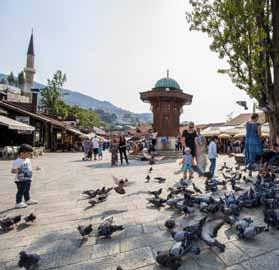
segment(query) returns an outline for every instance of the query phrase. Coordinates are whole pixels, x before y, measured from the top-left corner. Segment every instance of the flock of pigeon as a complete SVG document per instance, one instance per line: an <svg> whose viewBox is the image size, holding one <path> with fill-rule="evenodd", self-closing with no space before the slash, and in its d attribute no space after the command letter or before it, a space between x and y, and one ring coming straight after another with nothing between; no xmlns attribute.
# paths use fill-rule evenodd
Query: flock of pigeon
<svg viewBox="0 0 279 270"><path fill-rule="evenodd" d="M146 199L153 208L169 207L175 211L186 215L190 215L196 211L203 213L203 217L196 224L184 227L183 229L176 229L176 223L174 219L170 219L165 222L165 226L169 231L175 242L169 250L157 253L156 260L159 265L173 269L177 269L181 264L183 256L189 253L199 254L200 250L196 244L197 240L201 240L211 247L217 248L221 252L225 251L226 246L216 239L218 231L224 224L228 224L229 228L225 233L228 238L234 233L239 239L253 239L259 234L270 229L270 227L279 229L279 182L276 171L266 165L262 166L256 179L256 181L243 174L247 171L239 166L234 167L228 167L225 162L220 170L224 179L222 180L216 179L208 172L204 174L205 179L205 193L189 180L180 179L173 187L169 188L167 197L161 197L162 189L155 190L148 193L154 197ZM240 218L242 208L252 208L262 206L264 219L266 226L256 226L251 217ZM216 193L219 187L225 191L222 196L218 197ZM245 189L240 187L241 180L245 185Z"/></svg>
<svg viewBox="0 0 279 270"><path fill-rule="evenodd" d="M176 269L181 266L182 260L185 255L189 253L200 254L200 250L197 244L197 240L201 240L211 247L216 248L221 252L225 251L226 246L216 239L218 231L224 224L229 224L229 229L225 232L228 238L234 234L240 239L252 239L259 234L272 228L279 230L279 186L278 173L275 169L264 166L260 169L256 180L245 175L246 170L238 166L229 168L226 163L219 170L223 176L222 180L215 178L208 172L203 175L205 182L204 192L193 183L191 179L186 180L182 179L167 189L167 196L162 198L163 188L147 192L151 197L147 199L148 206L159 210L163 207L167 207L179 214L190 216L196 211L200 211L203 215L197 223L193 225L189 225L179 230L175 219L169 219L165 221L165 226L175 242L169 250L165 251L158 251L156 261L160 266L172 269ZM84 190L82 195L86 195L90 208L105 201L113 191L121 195L126 193L125 188L129 183L128 179L119 179L113 176L115 187L105 187L95 190ZM111 238L112 234L125 229L123 225L114 224L113 216L105 217L102 223L97 227L96 238ZM40 256L36 254L29 254L22 250L19 254L19 258L18 266L30 270L36 269L40 260ZM251 217L240 217L242 208L253 208L262 206L264 219L266 226L256 226ZM7 218L0 220L0 226L4 232L8 232L14 228L21 220L21 215L13 217ZM85 242L93 231L92 224L85 226L80 224L77 229L81 237L80 246ZM23 218L25 223L34 222L37 217L33 213ZM145 183L150 182L153 169L150 166ZM160 184L165 184L166 178L161 177L152 178ZM217 196L219 189L224 190L222 196ZM117 266L117 270L122 270L122 266ZM245 187L241 186L242 180Z"/></svg>

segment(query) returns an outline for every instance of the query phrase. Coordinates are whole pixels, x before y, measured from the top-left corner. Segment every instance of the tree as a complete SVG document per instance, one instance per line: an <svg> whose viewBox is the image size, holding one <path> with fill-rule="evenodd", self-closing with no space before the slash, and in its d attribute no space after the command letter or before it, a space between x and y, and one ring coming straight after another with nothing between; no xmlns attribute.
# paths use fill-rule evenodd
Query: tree
<svg viewBox="0 0 279 270"><path fill-rule="evenodd" d="M228 68L219 70L218 72L228 74L235 85L240 89L244 90L252 97L256 98L260 106L266 113L269 119L270 125L272 142L279 133L279 1L275 0L190 0L192 11L186 13L186 18L190 26L190 30L200 31L206 33L212 40L210 47L211 50L219 54L219 58L226 60L228 64Z"/></svg>
<svg viewBox="0 0 279 270"><path fill-rule="evenodd" d="M62 100L63 96L62 89L63 85L66 81L66 75L61 72L63 71L58 70L54 75L52 80L48 79L48 86L41 90L41 101L42 105L47 113L53 115L57 117L65 117L66 111L66 105Z"/></svg>
<svg viewBox="0 0 279 270"><path fill-rule="evenodd" d="M14 76L13 72L12 72L7 76L7 80L10 85L15 85L16 81L16 80Z"/></svg>
<svg viewBox="0 0 279 270"><path fill-rule="evenodd" d="M100 123L99 115L95 112L91 110L85 109L78 106L71 106L69 110L69 115L75 116L75 117L79 119L79 127L82 128L91 129L95 126L99 127Z"/></svg>
<svg viewBox="0 0 279 270"><path fill-rule="evenodd" d="M22 89L23 89L25 81L24 77L24 73L22 70L18 75L17 79L18 85L19 88Z"/></svg>

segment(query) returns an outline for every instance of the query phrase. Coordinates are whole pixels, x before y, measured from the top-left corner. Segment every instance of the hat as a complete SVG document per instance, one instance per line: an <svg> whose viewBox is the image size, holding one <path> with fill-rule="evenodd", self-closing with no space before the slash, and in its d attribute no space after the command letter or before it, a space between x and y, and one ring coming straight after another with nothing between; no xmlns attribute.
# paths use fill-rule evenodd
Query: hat
<svg viewBox="0 0 279 270"><path fill-rule="evenodd" d="M191 152L191 149L188 147L186 147L185 152Z"/></svg>

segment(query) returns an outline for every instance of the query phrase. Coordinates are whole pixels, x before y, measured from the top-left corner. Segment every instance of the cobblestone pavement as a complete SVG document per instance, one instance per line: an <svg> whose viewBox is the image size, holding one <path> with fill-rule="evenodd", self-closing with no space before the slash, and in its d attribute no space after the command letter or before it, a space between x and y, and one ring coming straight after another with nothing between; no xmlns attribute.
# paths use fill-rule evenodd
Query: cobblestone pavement
<svg viewBox="0 0 279 270"><path fill-rule="evenodd" d="M151 270L159 269L155 262L154 257L158 250L165 250L171 246L173 242L169 234L164 228L163 223L167 219L175 213L166 209L157 210L147 208L145 191L164 187L164 195L166 191L165 187L170 186L179 179L180 175L173 173L179 169L177 162L162 162L153 166L152 176L162 176L168 179L164 186L152 181L145 183L145 177L150 166L143 162L133 160L129 166L111 168L107 152L102 162L81 162L81 154L76 153L58 154L50 154L32 160L33 167L40 166L41 171L34 171L34 180L32 184L32 198L39 200L40 204L21 210L13 210L15 197L15 186L10 170L11 161L0 161L0 217L21 214L25 215L34 212L37 216L37 221L29 226L20 225L17 229L4 234L0 234L0 270L8 270L17 269L18 252L22 250L39 253L42 257L39 269L84 270L99 270L116 269L116 265L121 265L124 270L130 269ZM227 245L225 253L219 253L215 248L210 248L203 243L198 243L202 251L198 256L186 255L181 270L218 269L236 270L251 269L279 269L279 232L267 232L260 235L253 241L241 241L233 237L228 241L224 233L226 226L218 232L218 239ZM113 235L112 239L102 240L97 240L94 235L79 249L80 239L76 229L78 224L93 224L94 231L103 218L114 214L115 222L126 226L125 231ZM86 209L88 205L81 193L83 189L95 188L112 185L112 175L119 177L127 177L133 184L127 187L127 195L120 195L113 192L107 201L90 209ZM198 210L194 215L187 217L180 216L177 219L181 226L194 223L200 218L200 214ZM257 224L263 224L261 209L256 209L242 211L244 215L254 216ZM195 179L199 186L203 189L202 179ZM220 157L219 164L226 159ZM227 158L229 163L234 162Z"/></svg>

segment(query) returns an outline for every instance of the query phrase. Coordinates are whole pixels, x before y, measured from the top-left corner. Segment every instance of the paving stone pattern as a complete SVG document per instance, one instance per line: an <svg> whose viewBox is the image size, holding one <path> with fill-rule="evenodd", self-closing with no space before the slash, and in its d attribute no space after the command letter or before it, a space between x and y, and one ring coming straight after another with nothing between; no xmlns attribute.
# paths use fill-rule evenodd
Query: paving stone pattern
<svg viewBox="0 0 279 270"><path fill-rule="evenodd" d="M150 166L146 162L132 161L129 166L125 165L111 168L109 153L105 153L103 161L81 162L82 153L49 153L42 157L32 160L33 168L39 166L41 170L34 170L34 180L32 184L32 197L40 202L38 205L30 206L26 209L18 210L14 209L16 187L13 180L14 176L10 174L11 161L0 161L0 217L9 216L19 214L26 215L33 211L38 219L29 226L21 225L9 232L0 234L0 270L12 270L17 269L18 253L22 250L39 253L42 258L38 269L45 270L49 269L72 270L101 270L116 269L116 265L121 265L124 270L138 269L143 270L159 270L160 268L155 262L156 251L167 250L174 242L164 227L164 220L177 215L167 209L158 210L147 207L146 198L150 196L145 191L164 187L164 196L166 192L166 187L172 186L174 182L180 179L180 174L174 173L180 169L176 161L163 161L153 166L152 177L159 176L168 178L166 183L161 185L151 180L150 183L145 183L145 177ZM202 242L197 243L201 250L201 255L186 255L179 270L198 270L203 269L214 270L221 269L233 270L268 269L279 269L279 233L275 231L267 232L260 235L253 241L240 241L234 235L228 240L225 234L226 226L219 231L218 240L226 244L226 250L223 254L214 249L209 247ZM94 189L113 185L112 175L128 178L131 183L127 188L127 195L120 195L113 192L107 201L92 208L88 208L88 204L81 192L85 189ZM111 239L96 239L95 235L97 226L101 223L103 218L113 214L116 223L125 225L125 231L114 234ZM83 246L79 247L80 239L77 229L78 224L86 225L92 223L94 232ZM201 217L198 212L189 217L177 216L177 222L180 227L194 223ZM263 224L261 209L245 209L242 215L254 217L257 224ZM233 159L220 156L218 163L222 164L225 160L229 165L234 163ZM200 188L204 190L203 179L194 179Z"/></svg>

